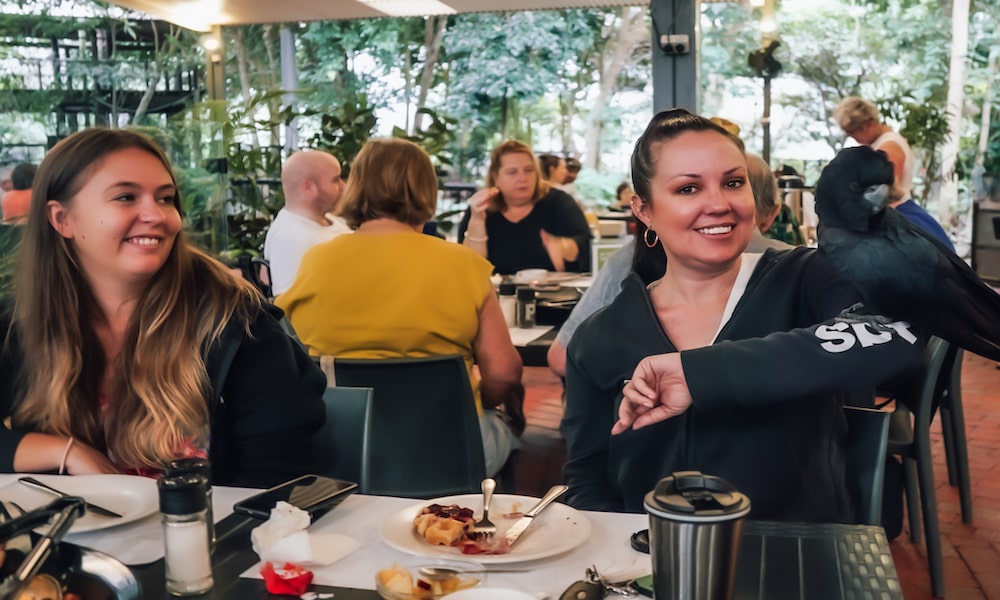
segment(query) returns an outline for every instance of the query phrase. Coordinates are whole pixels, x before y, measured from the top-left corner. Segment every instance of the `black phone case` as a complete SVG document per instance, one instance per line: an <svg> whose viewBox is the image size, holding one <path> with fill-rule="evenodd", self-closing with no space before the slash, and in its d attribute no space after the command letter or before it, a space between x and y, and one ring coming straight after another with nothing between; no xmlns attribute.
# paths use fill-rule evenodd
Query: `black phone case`
<svg viewBox="0 0 1000 600"><path fill-rule="evenodd" d="M270 511L278 501L283 500L309 513L312 523L334 508L351 494L357 491L358 485L353 482L332 479L315 475L306 475L271 488L234 504L234 512L264 520L270 518Z"/></svg>

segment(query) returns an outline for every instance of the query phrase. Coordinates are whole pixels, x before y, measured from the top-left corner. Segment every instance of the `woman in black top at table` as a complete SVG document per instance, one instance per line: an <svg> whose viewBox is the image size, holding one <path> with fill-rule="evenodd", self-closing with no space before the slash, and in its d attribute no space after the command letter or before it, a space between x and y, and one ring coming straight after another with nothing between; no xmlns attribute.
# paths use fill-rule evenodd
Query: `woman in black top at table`
<svg viewBox="0 0 1000 600"><path fill-rule="evenodd" d="M522 142L511 140L498 145L493 151L484 189L480 190L469 199L469 206L459 226L459 241L490 261L498 273L511 274L523 269L542 268L552 271L585 271L589 269L590 231L585 217L572 197L542 179L538 162L530 147Z"/></svg>
<svg viewBox="0 0 1000 600"><path fill-rule="evenodd" d="M636 239L635 271L654 258L661 274L647 285L635 272L625 279L618 297L579 326L568 345L566 402L562 430L568 444L564 480L570 487L568 502L581 509L642 512L644 495L662 478L674 472L694 470L724 478L750 497L752 518L825 522L851 522L854 512L846 491L845 422L843 403L849 393L869 388L907 367L921 350L921 335L906 324L842 313L859 301L857 292L835 274L821 253L805 248L744 253L757 226L746 157L738 139L704 118L676 108L656 115L634 148L632 170L636 196L632 208L646 230Z"/></svg>
<svg viewBox="0 0 1000 600"><path fill-rule="evenodd" d="M0 471L84 474L123 472L154 475L174 458L198 456L211 459L215 484L267 487L312 470L311 436L324 422L324 374L284 333L276 318L281 312L263 303L261 295L248 283L233 276L222 264L186 243L182 226L181 203L169 162L162 150L146 137L126 130L88 129L65 138L50 151L39 168L16 275L12 320L0 325L0 417L10 421L0 432Z"/></svg>

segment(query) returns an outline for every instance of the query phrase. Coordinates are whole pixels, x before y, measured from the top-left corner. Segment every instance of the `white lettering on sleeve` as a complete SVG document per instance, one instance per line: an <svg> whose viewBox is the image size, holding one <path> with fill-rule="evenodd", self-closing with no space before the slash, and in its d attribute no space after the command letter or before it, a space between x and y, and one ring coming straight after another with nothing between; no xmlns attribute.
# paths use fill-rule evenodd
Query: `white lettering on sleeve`
<svg viewBox="0 0 1000 600"><path fill-rule="evenodd" d="M846 323L842 322L836 322L830 325L822 325L818 327L815 332L816 337L822 340L826 340L820 346L825 350L832 353L839 353L849 350L855 343L855 337L845 330L850 326Z"/></svg>
<svg viewBox="0 0 1000 600"><path fill-rule="evenodd" d="M902 321L897 321L888 324L888 326L895 330L900 337L912 345L917 342L917 337L911 332L909 323Z"/></svg>
<svg viewBox="0 0 1000 600"><path fill-rule="evenodd" d="M861 346L866 348L878 344L889 342L892 338L892 333L888 331L883 330L875 332L868 328L867 323L852 323L852 327Z"/></svg>

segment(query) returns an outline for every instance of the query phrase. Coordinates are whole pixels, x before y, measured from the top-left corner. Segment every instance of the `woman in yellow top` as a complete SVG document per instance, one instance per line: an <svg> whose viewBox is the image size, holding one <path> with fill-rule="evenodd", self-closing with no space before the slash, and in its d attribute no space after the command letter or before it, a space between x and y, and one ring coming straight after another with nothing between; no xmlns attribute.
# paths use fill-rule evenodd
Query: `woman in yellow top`
<svg viewBox="0 0 1000 600"><path fill-rule="evenodd" d="M293 285L275 301L287 314L294 328L312 355L357 358L418 357L454 354L464 355L479 406L487 470L491 475L499 470L518 440L492 409L521 390L522 363L510 337L490 279L492 265L469 248L420 233L424 223L436 213L437 179L428 155L414 143L397 139L370 140L355 159L341 202L340 213L357 233L315 246L305 254ZM479 378L474 373L473 364L478 365Z"/></svg>

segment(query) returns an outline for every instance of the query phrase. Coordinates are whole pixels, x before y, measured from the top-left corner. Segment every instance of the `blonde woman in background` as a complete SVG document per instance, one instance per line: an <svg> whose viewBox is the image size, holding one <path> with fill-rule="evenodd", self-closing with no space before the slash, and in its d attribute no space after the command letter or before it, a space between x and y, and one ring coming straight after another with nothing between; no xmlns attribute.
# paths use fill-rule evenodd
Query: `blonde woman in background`
<svg viewBox="0 0 1000 600"><path fill-rule="evenodd" d="M872 102L855 96L850 96L843 99L833 110L833 116L839 126L846 135L853 138L860 144L884 151L894 168L894 181L899 188L899 196L904 200L908 200L912 195L914 167L913 153L906 139L888 125L882 122L879 111Z"/></svg>
<svg viewBox="0 0 1000 600"><path fill-rule="evenodd" d="M172 459L195 456L211 459L215 484L267 487L312 470L311 437L324 421L322 372L281 330L274 307L269 307L248 283L235 279L222 264L187 244L182 228L181 202L168 159L157 145L140 134L124 130L88 129L65 138L48 153L38 170L15 281L16 295L10 322L4 324L0 361L0 417L10 419L10 427L0 429L0 471L83 474L124 472L155 475Z"/></svg>
<svg viewBox="0 0 1000 600"><path fill-rule="evenodd" d="M589 269L590 229L584 214L571 196L553 187L541 177L539 163L530 147L522 142L510 140L493 149L486 179L486 188L478 191L469 200L469 206L459 226L458 240L494 264L497 273L512 274L522 269L543 268L552 271L585 271Z"/></svg>

